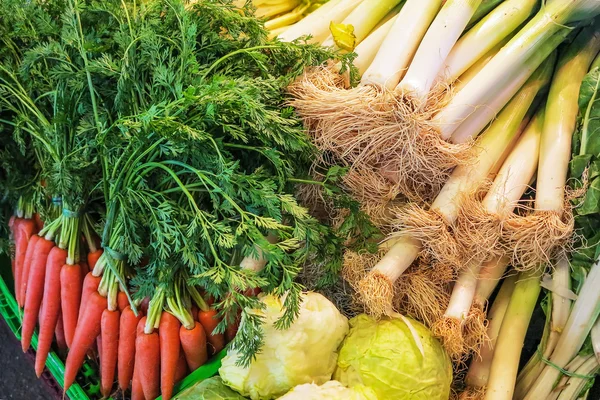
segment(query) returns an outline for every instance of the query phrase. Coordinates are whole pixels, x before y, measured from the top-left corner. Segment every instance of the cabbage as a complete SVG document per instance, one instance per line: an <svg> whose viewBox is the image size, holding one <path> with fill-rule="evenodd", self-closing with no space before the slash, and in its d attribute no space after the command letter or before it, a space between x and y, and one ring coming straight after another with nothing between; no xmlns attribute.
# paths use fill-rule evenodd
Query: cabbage
<svg viewBox="0 0 600 400"><path fill-rule="evenodd" d="M296 385L307 383L322 384L330 380L336 365L337 355L336 351L349 329L347 320L328 299L317 293L308 292L302 295L302 301L298 317L287 330L277 330L273 324L282 314L283 299L270 295L260 297L266 308L256 312L264 316L263 328L264 334L264 346L248 368L236 365L239 355L235 349L229 350L227 355L223 360L219 372L225 383L240 393L253 399L272 399L283 395Z"/></svg>
<svg viewBox="0 0 600 400"><path fill-rule="evenodd" d="M425 326L414 320L406 318L418 336L420 344L416 341L407 323L401 319L386 319L377 321L363 314L350 320L350 332L345 339L339 352L338 365L333 377L346 386L365 385L374 390L379 399L445 400L449 398L452 379L452 366L449 358L439 342ZM422 346L423 354L418 347Z"/></svg>
<svg viewBox="0 0 600 400"><path fill-rule="evenodd" d="M247 399L228 387L223 382L219 376L204 380L183 391L175 397L175 400L245 400Z"/></svg>
<svg viewBox="0 0 600 400"><path fill-rule="evenodd" d="M330 381L320 386L315 384L305 384L297 386L291 391L282 397L278 400L378 400L372 389L359 385L358 385L353 388L347 388L337 381Z"/></svg>

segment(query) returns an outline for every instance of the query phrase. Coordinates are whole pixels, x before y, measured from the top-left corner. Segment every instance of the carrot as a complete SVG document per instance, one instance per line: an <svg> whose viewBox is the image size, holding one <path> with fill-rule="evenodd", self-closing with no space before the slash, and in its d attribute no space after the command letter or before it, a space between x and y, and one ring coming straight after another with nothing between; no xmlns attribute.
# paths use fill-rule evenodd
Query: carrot
<svg viewBox="0 0 600 400"><path fill-rule="evenodd" d="M38 346L36 354L35 368L38 378L41 376L52 342L61 307L61 294L60 273L63 266L66 262L67 254L67 250L54 246L50 252L47 259L43 299L44 305L39 329Z"/></svg>
<svg viewBox="0 0 600 400"><path fill-rule="evenodd" d="M68 348L65 336L64 327L62 319L62 310L60 314L59 312L59 317L56 326L55 330L55 334L57 345L58 348L61 355L62 355L66 354L67 348Z"/></svg>
<svg viewBox="0 0 600 400"><path fill-rule="evenodd" d="M171 314L163 311L160 319L159 328L161 376L161 391L163 400L170 400L173 394L173 390L175 382L177 366L181 346L179 336L179 330L181 325L178 319Z"/></svg>
<svg viewBox="0 0 600 400"><path fill-rule="evenodd" d="M98 260L103 253L103 249L97 249L96 251L88 253L87 258L87 263L90 270L93 270Z"/></svg>
<svg viewBox="0 0 600 400"><path fill-rule="evenodd" d="M11 264L14 282L15 284L15 291L18 286L18 282L19 278L17 275L16 266L16 254L20 233L18 227L25 219L21 218L12 215L9 221L10 237L11 242L14 245L15 253L11 255ZM16 294L18 304L20 300L18 294Z"/></svg>
<svg viewBox="0 0 600 400"><path fill-rule="evenodd" d="M22 274L24 262L26 255L29 242L35 231L35 224L33 220L29 219L23 219L21 220L15 220L14 230L15 228L15 252L14 263L15 293L16 295L16 288L20 287L22 280ZM19 297L17 301L20 307L23 303L23 299Z"/></svg>
<svg viewBox="0 0 600 400"><path fill-rule="evenodd" d="M40 238L37 234L33 235L29 241L24 261L22 270L20 274L20 282L18 288L15 288L16 296L20 296L21 306L24 306L27 285L28 281L31 262L35 253L35 249L36 245Z"/></svg>
<svg viewBox="0 0 600 400"><path fill-rule="evenodd" d="M92 293L97 292L99 286L101 281L101 277L96 277L90 272L85 276L82 287L81 299L78 316L78 322L82 317L83 311L85 310L89 298Z"/></svg>
<svg viewBox="0 0 600 400"><path fill-rule="evenodd" d="M235 337L236 334L239 327L240 320L238 316L235 321L227 326L225 333L225 338L227 343L232 342Z"/></svg>
<svg viewBox="0 0 600 400"><path fill-rule="evenodd" d="M201 325L196 320L195 323L194 328L188 330L185 326L181 326L179 333L182 348L185 355L186 361L190 371L194 371L206 362L208 358L206 340L206 335Z"/></svg>
<svg viewBox="0 0 600 400"><path fill-rule="evenodd" d="M140 304L139 308L143 314L145 314L147 313L150 300L150 298L149 297L145 297Z"/></svg>
<svg viewBox="0 0 600 400"><path fill-rule="evenodd" d="M144 395L146 399L154 399L160 395L160 343L159 334L155 332L148 334L139 331L141 326L143 328L146 322L146 317L143 317L138 324L138 334L136 338L135 369L138 370L139 366L139 379L141 383Z"/></svg>
<svg viewBox="0 0 600 400"><path fill-rule="evenodd" d="M180 381L187 375L188 371L187 361L186 360L185 355L180 344L179 357L177 363L177 367L175 375L175 382L179 382Z"/></svg>
<svg viewBox="0 0 600 400"><path fill-rule="evenodd" d="M118 310L123 311L128 305L129 307L129 301L125 292L119 291L117 297Z"/></svg>
<svg viewBox="0 0 600 400"><path fill-rule="evenodd" d="M65 264L60 271L61 297L62 321L64 327L64 332L67 345L70 349L77 324L82 292L82 277L80 265L71 265Z"/></svg>
<svg viewBox="0 0 600 400"><path fill-rule="evenodd" d="M132 400L145 400L145 398L142 385L141 386L141 381L139 377L139 367L136 365L133 372L132 384L131 399Z"/></svg>
<svg viewBox="0 0 600 400"><path fill-rule="evenodd" d="M108 397L111 391L117 365L119 330L120 312L116 310L112 311L105 309L102 314L101 323L102 350L101 373L101 392L104 397Z"/></svg>
<svg viewBox="0 0 600 400"><path fill-rule="evenodd" d="M77 326L70 351L65 364L64 381L64 390L67 391L76 378L77 373L83 362L88 349L92 346L96 338L99 336L101 328L101 317L103 312L107 307L107 299L97 292L93 292L87 301L86 307L86 312L82 314Z"/></svg>
<svg viewBox="0 0 600 400"><path fill-rule="evenodd" d="M25 294L25 303L22 324L22 346L24 353L30 346L31 340L40 309L40 305L42 300L46 269L46 261L51 250L54 246L53 242L44 238L40 238L37 242L33 257L31 262L27 286L27 290Z"/></svg>
<svg viewBox="0 0 600 400"><path fill-rule="evenodd" d="M97 354L98 362L99 365L102 365L102 338L101 334L99 334L95 341L96 346L97 350Z"/></svg>
<svg viewBox="0 0 600 400"><path fill-rule="evenodd" d="M44 222L43 222L39 213L34 213L33 218L37 231L41 231L42 230L44 226Z"/></svg>
<svg viewBox="0 0 600 400"><path fill-rule="evenodd" d="M132 379L134 372L135 351L136 333L137 325L141 318L140 316L136 316L129 306L128 306L122 311L120 319L118 351L118 380L119 386L124 392L129 386L129 384Z"/></svg>
<svg viewBox="0 0 600 400"><path fill-rule="evenodd" d="M213 309L209 309L208 311L204 311L200 310L198 314L198 319L205 331L207 339L209 355L213 355L217 353L222 350L225 346L225 334L217 334L213 333L218 324L222 321L217 316L217 311Z"/></svg>
<svg viewBox="0 0 600 400"><path fill-rule="evenodd" d="M89 265L88 267L87 261L81 260L80 260L79 264L81 272L81 278L82 282L85 276L86 276L89 271L90 273Z"/></svg>

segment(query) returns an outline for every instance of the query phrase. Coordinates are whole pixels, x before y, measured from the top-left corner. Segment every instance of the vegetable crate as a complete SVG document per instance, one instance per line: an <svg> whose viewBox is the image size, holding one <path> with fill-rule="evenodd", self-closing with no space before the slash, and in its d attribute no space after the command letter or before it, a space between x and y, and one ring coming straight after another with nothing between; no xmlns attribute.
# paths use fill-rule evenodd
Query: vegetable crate
<svg viewBox="0 0 600 400"><path fill-rule="evenodd" d="M0 313L17 339L21 340L21 327L22 315L11 289L12 285L11 268L6 266L11 264L6 258L1 258L0 263L0 305ZM77 381L68 390L67 395L70 400L91 400L100 398L99 373L96 365L92 362L86 361L80 371ZM221 365L221 360L227 352L223 350L201 367L176 384L174 393L179 393L198 382L216 375ZM51 351L48 356L46 366L54 379L62 389L64 380L64 362L55 351ZM33 335L31 344L33 349L37 351L38 337L37 332Z"/></svg>

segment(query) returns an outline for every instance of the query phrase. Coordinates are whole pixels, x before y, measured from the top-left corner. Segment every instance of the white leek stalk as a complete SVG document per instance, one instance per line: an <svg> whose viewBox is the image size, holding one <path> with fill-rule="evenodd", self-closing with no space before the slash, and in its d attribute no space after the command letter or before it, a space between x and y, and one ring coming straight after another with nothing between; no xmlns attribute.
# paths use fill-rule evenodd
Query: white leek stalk
<svg viewBox="0 0 600 400"><path fill-rule="evenodd" d="M535 209L562 213L564 205L564 191L571 153L571 140L575 127L579 110L578 101L580 86L594 58L600 49L600 22L593 26L582 30L559 63L551 86L547 108L547 117L542 138L536 189Z"/></svg>
<svg viewBox="0 0 600 400"><path fill-rule="evenodd" d="M483 0L480 5L475 12L468 24L467 29L473 26L489 13L496 7L505 0Z"/></svg>
<svg viewBox="0 0 600 400"><path fill-rule="evenodd" d="M531 271L520 273L502 322L496 343L485 396L485 400L512 400L514 388L518 370L519 362L524 340L530 320L536 305L541 289L539 282L541 271Z"/></svg>
<svg viewBox="0 0 600 400"><path fill-rule="evenodd" d="M538 0L507 0L498 6L465 34L460 39L452 49L445 62L445 66L440 73L447 77L447 81L452 82L460 76L478 60L519 27L534 11L539 2Z"/></svg>
<svg viewBox="0 0 600 400"><path fill-rule="evenodd" d="M488 340L483 345L480 351L479 357L474 357L472 361L465 379L465 383L470 387L477 388L485 388L488 382L490 370L494 355L494 351L502 323L516 283L517 275L513 275L505 279L492 305L488 314L488 319L489 323L487 329Z"/></svg>
<svg viewBox="0 0 600 400"><path fill-rule="evenodd" d="M289 42L304 36L312 36L310 43L321 43L326 40L330 33L329 28L331 23L338 23L344 20L363 0L330 0L315 11L279 35L280 40Z"/></svg>
<svg viewBox="0 0 600 400"><path fill-rule="evenodd" d="M419 103L424 103L435 80L448 55L464 30L468 22L480 4L482 0L447 0L427 31L404 77L397 88L406 93L410 93Z"/></svg>
<svg viewBox="0 0 600 400"><path fill-rule="evenodd" d="M398 17L394 16L371 33L356 47L354 51L357 55L353 63L362 77L365 73L372 64L375 57L385 39Z"/></svg>
<svg viewBox="0 0 600 400"><path fill-rule="evenodd" d="M372 64L362 77L361 84L374 85L380 87L385 87L391 90L396 87L413 57L422 39L441 6L442 0L407 0L390 32L386 37Z"/></svg>
<svg viewBox="0 0 600 400"><path fill-rule="evenodd" d="M598 290L600 283L600 264L597 260L590 270L588 275L580 291L577 299L574 304L564 329L549 360L553 365L546 365L530 390L525 397L526 400L546 399L550 394L556 381L560 377L560 372L555 366L563 368L577 355L600 313L600 290Z"/></svg>
<svg viewBox="0 0 600 400"><path fill-rule="evenodd" d="M501 256L490 259L482 265L479 275L475 294L474 303L479 307L483 308L507 270L509 263L509 258L505 256Z"/></svg>
<svg viewBox="0 0 600 400"><path fill-rule="evenodd" d="M520 69L523 60L528 59L543 47L546 41L568 25L579 21L583 18L594 18L600 11L600 3L596 0L554 0L546 3L538 13L482 70L478 75L455 96L445 108L434 117L433 122L437 124L443 132L443 137L450 137L458 125L473 112L475 108L489 104L496 94L497 88L506 86Z"/></svg>
<svg viewBox="0 0 600 400"><path fill-rule="evenodd" d="M378 23L395 7L403 0L363 0L342 22L338 23L333 22L329 25L332 36L323 43L324 46L330 46L335 45L340 48L349 51L353 51L358 44L363 41Z"/></svg>
<svg viewBox="0 0 600 400"><path fill-rule="evenodd" d="M549 39L541 49L533 56L529 59L524 61L518 72L514 75L512 80L495 93L495 97L487 104L479 107L455 128L451 138L451 142L456 143L464 143L472 139L477 133L482 131L486 126L526 81L537 68L564 39L568 34L570 30L565 29L560 32ZM442 137L446 139L445 133L451 132L442 127L441 133Z"/></svg>

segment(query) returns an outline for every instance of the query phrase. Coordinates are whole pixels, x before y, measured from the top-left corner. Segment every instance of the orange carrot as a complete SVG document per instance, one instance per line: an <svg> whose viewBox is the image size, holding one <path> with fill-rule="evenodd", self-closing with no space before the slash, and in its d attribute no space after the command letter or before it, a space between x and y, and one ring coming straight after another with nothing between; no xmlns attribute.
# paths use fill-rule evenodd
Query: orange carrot
<svg viewBox="0 0 600 400"><path fill-rule="evenodd" d="M103 356L102 349L102 338L101 334L99 334L95 341L96 346L97 350L97 354L98 362L99 365L102 365L102 354Z"/></svg>
<svg viewBox="0 0 600 400"><path fill-rule="evenodd" d="M163 311L160 319L159 328L161 368L161 391L163 400L170 400L172 396L174 387L178 360L181 346L179 336L179 330L181 325L178 319L171 314Z"/></svg>
<svg viewBox="0 0 600 400"><path fill-rule="evenodd" d="M178 362L177 363L177 367L175 375L175 382L179 382L180 381L186 376L188 372L188 368L187 363L184 353L180 345Z"/></svg>
<svg viewBox="0 0 600 400"><path fill-rule="evenodd" d="M38 346L36 354L35 367L36 373L39 379L43 370L52 342L61 307L61 296L60 291L61 287L60 280L60 273L63 266L66 262L67 254L67 250L54 246L50 252L47 259L43 299L44 305L39 329Z"/></svg>
<svg viewBox="0 0 600 400"><path fill-rule="evenodd" d="M63 321L62 314L62 310L60 314L59 312L59 317L56 325L55 334L57 345L58 348L61 355L62 355L66 354L67 348L68 348L65 336Z"/></svg>
<svg viewBox="0 0 600 400"><path fill-rule="evenodd" d="M206 335L201 325L196 321L193 329L186 329L185 326L181 326L179 333L182 348L185 355L188 367L192 372L194 371L206 362L208 358L206 339Z"/></svg>
<svg viewBox="0 0 600 400"><path fill-rule="evenodd" d="M198 319L205 331L208 345L209 356L217 353L222 350L225 346L225 335L213 333L218 324L222 321L217 316L217 311L213 309L209 309L208 311L204 311L200 310L198 314Z"/></svg>
<svg viewBox="0 0 600 400"><path fill-rule="evenodd" d="M27 289L25 296L25 304L22 325L22 346L24 353L29 348L34 329L38 318L41 303L44 290L44 285L46 270L46 261L51 250L54 246L53 242L44 238L41 238L37 241L34 255L32 259L28 278Z"/></svg>
<svg viewBox="0 0 600 400"><path fill-rule="evenodd" d="M60 271L61 297L62 321L64 327L64 332L67 345L70 349L72 342L77 324L82 291L82 280L81 269L79 265L73 265L65 264Z"/></svg>
<svg viewBox="0 0 600 400"><path fill-rule="evenodd" d="M21 307L19 295L16 291L16 288L19 287L20 279L17 272L16 265L16 258L17 248L19 244L20 234L19 226L25 219L21 218L12 215L9 221L10 239L14 245L15 253L11 257L11 264L13 277L14 281L17 302Z"/></svg>
<svg viewBox="0 0 600 400"><path fill-rule="evenodd" d="M133 374L132 383L131 400L145 400L145 398L142 385L141 386L141 381L139 377L139 368L136 364Z"/></svg>
<svg viewBox="0 0 600 400"><path fill-rule="evenodd" d="M118 310L123 311L128 305L129 307L129 301L125 292L119 291L117 297Z"/></svg>
<svg viewBox="0 0 600 400"><path fill-rule="evenodd" d="M97 292L99 286L101 281L101 277L94 276L90 271L85 277L82 286L81 301L79 309L78 317L78 321L80 320L85 309L89 298L92 293Z"/></svg>
<svg viewBox="0 0 600 400"><path fill-rule="evenodd" d="M118 351L118 380L119 386L124 392L128 388L133 376L135 357L135 346L137 325L141 318L140 316L136 316L129 306L128 306L122 311L120 319Z"/></svg>
<svg viewBox="0 0 600 400"><path fill-rule="evenodd" d="M136 338L135 369L138 370L139 366L139 377L143 390L144 395L146 399L154 399L160 395L160 343L159 334L155 332L149 334L140 331L139 326L143 328L146 322L146 317L143 317L138 324L138 334Z"/></svg>
<svg viewBox="0 0 600 400"><path fill-rule="evenodd" d="M35 249L36 245L40 238L37 234L33 235L29 241L24 261L22 270L20 274L20 282L18 288L16 286L16 296L20 296L21 306L24 306L27 285L28 281L31 262L35 253Z"/></svg>
<svg viewBox="0 0 600 400"><path fill-rule="evenodd" d="M35 224L33 220L29 219L16 219L13 227L15 232L14 242L15 244L14 269L15 289L15 294L17 294L16 289L21 286L23 268L25 257L27 252L28 244L35 231ZM24 300L19 296L17 299L19 306L22 306Z"/></svg>
<svg viewBox="0 0 600 400"><path fill-rule="evenodd" d="M87 263L90 270L93 270L97 262L101 255L102 255L103 251L102 249L98 249L95 251L87 254Z"/></svg>
<svg viewBox="0 0 600 400"><path fill-rule="evenodd" d="M34 220L37 231L41 231L42 230L44 226L44 222L43 222L39 213L35 213L33 216L33 220Z"/></svg>
<svg viewBox="0 0 600 400"><path fill-rule="evenodd" d="M80 265L81 274L81 278L82 282L85 276L86 276L89 271L90 273L89 265L88 267L87 261L81 260L80 259L79 265Z"/></svg>
<svg viewBox="0 0 600 400"><path fill-rule="evenodd" d="M77 373L83 362L88 349L92 346L95 340L100 334L102 312L107 308L107 299L97 292L93 292L88 298L86 306L86 312L82 314L77 326L70 351L65 364L64 381L64 388L65 393L75 380Z"/></svg>
<svg viewBox="0 0 600 400"><path fill-rule="evenodd" d="M225 333L225 338L227 343L232 342L235 337L236 334L239 327L239 323L240 321L238 316L235 321L227 326Z"/></svg>
<svg viewBox="0 0 600 400"><path fill-rule="evenodd" d="M104 397L108 397L111 391L114 379L117 363L119 332L119 327L120 313L118 310L112 311L105 309L102 314L101 325L102 348L101 369L101 392Z"/></svg>

